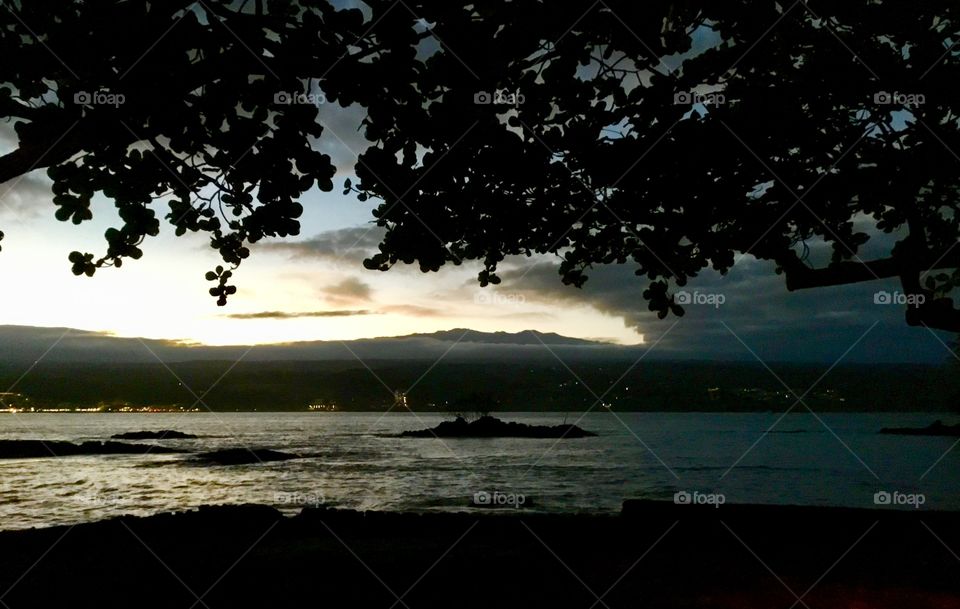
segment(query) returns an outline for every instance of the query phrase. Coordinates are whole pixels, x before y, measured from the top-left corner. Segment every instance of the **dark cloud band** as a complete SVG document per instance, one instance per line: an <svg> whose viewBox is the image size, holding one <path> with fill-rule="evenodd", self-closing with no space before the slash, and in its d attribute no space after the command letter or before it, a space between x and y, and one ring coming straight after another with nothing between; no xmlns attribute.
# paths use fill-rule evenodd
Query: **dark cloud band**
<svg viewBox="0 0 960 609"><path fill-rule="evenodd" d="M242 313L230 314L225 317L232 319L245 320L268 319L283 319L316 318L343 317L359 316L373 314L373 312L366 310L332 310L330 311L292 312L270 311L251 313Z"/></svg>

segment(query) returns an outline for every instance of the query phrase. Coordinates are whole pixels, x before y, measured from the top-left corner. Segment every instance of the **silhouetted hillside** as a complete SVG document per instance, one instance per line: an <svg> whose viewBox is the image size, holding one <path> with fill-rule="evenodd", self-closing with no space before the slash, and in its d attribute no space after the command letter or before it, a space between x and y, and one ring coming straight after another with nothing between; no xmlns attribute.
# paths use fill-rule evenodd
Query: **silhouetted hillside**
<svg viewBox="0 0 960 609"><path fill-rule="evenodd" d="M583 359L623 354L638 357L647 349L642 345L624 346L528 330L515 333L455 329L425 334L350 340L310 341L261 345L208 346L178 341L119 337L104 333L64 328L53 328L0 325L0 363L17 363L25 368L38 359L48 362L121 363L146 363L205 360L252 361L332 360L381 359L454 359L475 361L480 359L553 360L555 352L566 358Z"/></svg>
<svg viewBox="0 0 960 609"><path fill-rule="evenodd" d="M421 360L403 362L390 360L348 361L239 362L224 376L233 361L173 362L168 369L164 364L40 363L18 384L16 390L45 405L92 406L102 402L112 404L193 406L201 395L205 404L215 410L305 410L310 403L336 404L337 410L376 410L389 408L395 400L392 391L415 387L408 393L408 404L415 410L467 411L581 411L595 406L598 397L618 411L784 411L797 401L763 365L756 363L642 362L631 369L634 360L612 358L602 361L499 362L494 360L473 363ZM958 386L948 369L918 365L837 365L803 400L816 411L944 411L952 409ZM801 397L827 369L822 365L780 364L772 368ZM11 385L23 371L18 367L0 364L0 384Z"/></svg>

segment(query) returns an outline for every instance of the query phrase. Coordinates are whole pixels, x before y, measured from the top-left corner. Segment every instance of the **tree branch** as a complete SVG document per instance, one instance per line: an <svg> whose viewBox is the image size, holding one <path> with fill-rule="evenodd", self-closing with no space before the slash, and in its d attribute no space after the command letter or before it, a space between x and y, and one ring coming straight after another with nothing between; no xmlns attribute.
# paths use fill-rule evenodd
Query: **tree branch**
<svg viewBox="0 0 960 609"><path fill-rule="evenodd" d="M23 145L11 152L0 157L0 184L15 179L35 169L47 167L64 161L80 150L76 142L65 137L60 140L54 142L47 146L35 144Z"/></svg>
<svg viewBox="0 0 960 609"><path fill-rule="evenodd" d="M952 299L942 298L926 302L918 307L909 307L906 312L906 322L912 326L925 326L931 329L960 333L960 311L954 307Z"/></svg>
<svg viewBox="0 0 960 609"><path fill-rule="evenodd" d="M785 272L788 290L792 291L806 289L843 285L896 277L903 277L906 273L915 272L919 269L927 271L943 268L955 268L960 266L960 249L955 248L945 254L932 252L927 252L918 258L893 257L868 261L851 261L834 264L824 268L812 269L806 266L794 255L788 261L778 261Z"/></svg>
<svg viewBox="0 0 960 609"><path fill-rule="evenodd" d="M899 277L905 294L919 297L916 303L908 304L905 314L907 324L913 326L924 326L931 329L960 333L960 311L954 307L953 300L949 298L932 299L930 291L923 288L920 281L921 272L942 268L956 268L960 263L960 252L952 250L940 255L924 250L921 256L902 256L864 262L844 262L820 269L809 269L794 255L785 263L780 263L786 274L788 291L849 284L888 278Z"/></svg>

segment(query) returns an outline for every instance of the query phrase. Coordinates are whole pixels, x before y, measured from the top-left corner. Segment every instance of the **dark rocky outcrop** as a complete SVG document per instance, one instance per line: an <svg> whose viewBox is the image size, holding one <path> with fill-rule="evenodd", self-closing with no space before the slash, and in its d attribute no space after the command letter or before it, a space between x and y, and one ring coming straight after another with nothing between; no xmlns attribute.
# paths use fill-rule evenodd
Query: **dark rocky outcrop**
<svg viewBox="0 0 960 609"><path fill-rule="evenodd" d="M136 454L152 453L156 454L177 453L184 452L175 449L146 444L132 444L108 441L107 442L89 441L78 444L66 441L22 440L0 440L0 459L43 458L85 455Z"/></svg>
<svg viewBox="0 0 960 609"><path fill-rule="evenodd" d="M252 464L280 461L300 458L299 455L292 454L266 449L231 448L197 454L196 461L206 464L219 465L229 465Z"/></svg>
<svg viewBox="0 0 960 609"><path fill-rule="evenodd" d="M166 439L194 439L199 436L173 430L145 431L126 432L112 435L112 439L138 440L151 439L155 439L159 440Z"/></svg>
<svg viewBox="0 0 960 609"><path fill-rule="evenodd" d="M459 416L453 421L444 421L432 429L405 431L400 434L401 437L412 437L427 438L431 437L450 438L492 438L503 437L526 438L579 438L596 436L596 434L571 424L548 426L532 425L514 422L505 422L490 416L484 416L469 422Z"/></svg>
<svg viewBox="0 0 960 609"><path fill-rule="evenodd" d="M943 436L960 437L960 424L954 425L945 425L942 421L938 420L926 427L920 428L882 428L879 433L884 434L931 436Z"/></svg>

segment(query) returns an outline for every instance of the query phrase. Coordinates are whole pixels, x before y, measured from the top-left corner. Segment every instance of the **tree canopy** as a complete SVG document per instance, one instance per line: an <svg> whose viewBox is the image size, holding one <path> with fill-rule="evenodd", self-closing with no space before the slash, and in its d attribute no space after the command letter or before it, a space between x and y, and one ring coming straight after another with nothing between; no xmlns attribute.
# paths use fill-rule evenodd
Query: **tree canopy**
<svg viewBox="0 0 960 609"><path fill-rule="evenodd" d="M221 305L234 290L230 275L260 239L298 234L302 195L315 186L330 192L335 169L316 144L325 134L310 96L367 109L362 134L372 143L355 164L357 183L344 183L343 194L376 200L375 222L387 230L378 253L364 263L371 270L416 263L424 272L471 260L481 261L480 284L498 283L497 268L509 255L557 254L562 281L582 287L596 264L631 264L648 283L644 296L661 317L683 312L675 291L709 267L724 274L745 254L774 262L792 290L896 277L903 284L909 324L960 332L960 314L949 294L960 283L957 210L960 185L960 99L954 86L960 76L960 7L948 1L676 1L366 0L366 10L337 8L325 0L170 1L149 3L89 0L82 2L2 2L0 27L0 117L14 123L19 147L0 158L0 183L44 167L52 180L57 219L80 224L89 218L95 192L115 201L120 223L106 232L105 254L70 253L74 273L87 274L141 255L142 240L159 232L159 213L181 233L205 231L226 265L206 274ZM860 255L872 239L888 254L865 261ZM817 267L809 249L829 245L831 256Z"/></svg>

